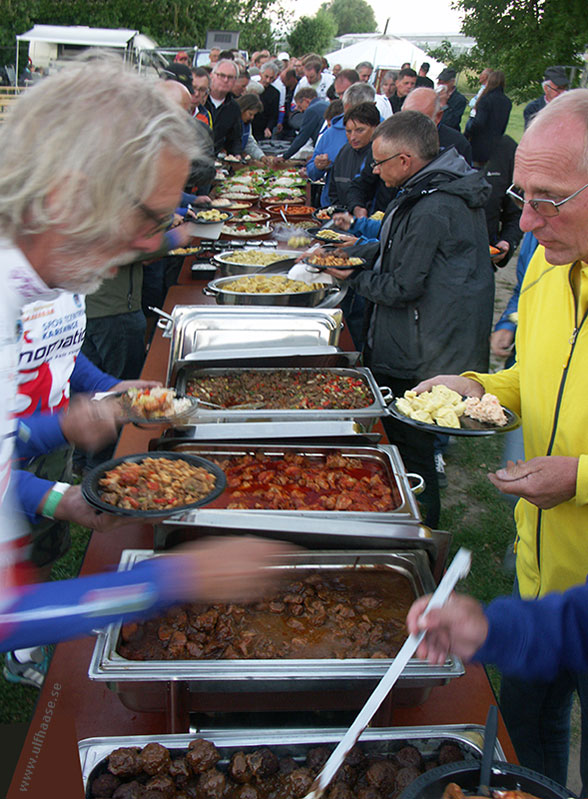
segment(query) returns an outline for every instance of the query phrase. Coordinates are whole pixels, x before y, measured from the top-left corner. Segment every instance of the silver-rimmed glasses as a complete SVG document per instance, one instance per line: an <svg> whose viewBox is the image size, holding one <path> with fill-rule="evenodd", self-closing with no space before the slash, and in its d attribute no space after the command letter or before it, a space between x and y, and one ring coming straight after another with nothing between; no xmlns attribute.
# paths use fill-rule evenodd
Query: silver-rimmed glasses
<svg viewBox="0 0 588 799"><path fill-rule="evenodd" d="M588 187L588 183L567 197L557 202L551 199L535 199L527 200L524 196L524 191L514 184L507 189L506 194L511 197L517 207L523 209L526 203L537 213L546 218L554 217L558 215L560 206L566 203L576 197Z"/></svg>

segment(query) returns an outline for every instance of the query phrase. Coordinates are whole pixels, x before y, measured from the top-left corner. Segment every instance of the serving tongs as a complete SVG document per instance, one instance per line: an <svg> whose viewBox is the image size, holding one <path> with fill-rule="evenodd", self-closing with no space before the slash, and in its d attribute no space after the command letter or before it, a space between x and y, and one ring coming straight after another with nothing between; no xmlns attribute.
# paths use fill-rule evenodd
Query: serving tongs
<svg viewBox="0 0 588 799"><path fill-rule="evenodd" d="M389 693L412 656L425 636L425 630L417 635L410 635L388 669L346 733L328 759L311 787L311 791L303 799L319 799L343 764L345 758L371 720L383 701ZM423 617L432 609L441 607L445 604L457 582L468 574L471 566L471 552L464 548L460 548L424 611Z"/></svg>

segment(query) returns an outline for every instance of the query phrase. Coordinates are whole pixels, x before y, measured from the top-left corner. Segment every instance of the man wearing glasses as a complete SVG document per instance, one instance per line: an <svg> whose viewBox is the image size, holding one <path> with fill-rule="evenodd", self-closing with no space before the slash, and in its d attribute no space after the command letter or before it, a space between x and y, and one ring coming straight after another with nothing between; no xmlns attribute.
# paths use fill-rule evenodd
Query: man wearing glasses
<svg viewBox="0 0 588 799"><path fill-rule="evenodd" d="M213 122L214 143L215 155L222 151L232 155L240 155L242 151L241 122L241 115L239 107L233 97L232 90L238 77L238 65L233 61L225 59L217 62L211 74L210 93L204 105L211 114Z"/></svg>
<svg viewBox="0 0 588 799"><path fill-rule="evenodd" d="M523 112L525 126L525 130L534 116L551 101L569 89L569 82L565 68L560 66L555 66L546 68L542 85L544 94L540 97L528 103Z"/></svg>
<svg viewBox="0 0 588 799"><path fill-rule="evenodd" d="M492 375L469 372L462 376L439 376L416 387L419 392L441 382L466 395L480 396L485 390L498 396L501 403L522 415L526 459L488 476L499 491L519 497L515 512L517 531L516 557L517 591L524 598L535 598L584 583L588 572L588 549L585 538L588 527L588 322L588 90L578 89L566 93L549 103L534 119L523 136L515 157L514 184L508 192L522 210L520 225L523 231L532 232L540 243L527 269L520 296L516 339L517 361L511 368ZM574 689L579 692L583 715L588 711L588 681L585 676L563 671L556 680L541 683L503 679L501 700L503 713L521 763L566 784L570 703ZM580 765L584 788L588 787L588 763L583 753Z"/></svg>

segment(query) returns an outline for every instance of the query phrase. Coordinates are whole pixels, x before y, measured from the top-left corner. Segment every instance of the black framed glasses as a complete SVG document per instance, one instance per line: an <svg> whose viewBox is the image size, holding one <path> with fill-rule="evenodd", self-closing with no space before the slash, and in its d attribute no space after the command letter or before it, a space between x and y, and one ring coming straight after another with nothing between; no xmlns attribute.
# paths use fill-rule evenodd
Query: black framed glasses
<svg viewBox="0 0 588 799"><path fill-rule="evenodd" d="M138 209L149 219L155 224L153 226L146 235L152 237L164 232L171 224L173 219L173 214L169 214L162 215L157 213L146 205L139 202L137 205Z"/></svg>
<svg viewBox="0 0 588 799"><path fill-rule="evenodd" d="M376 167L380 166L380 165L401 155L405 155L407 157L411 157L411 154L400 152L393 155L383 159L379 160L379 161L374 159L370 163L370 167L372 170Z"/></svg>
<svg viewBox="0 0 588 799"><path fill-rule="evenodd" d="M524 191L514 184L507 189L506 193L513 201L518 208L523 209L526 203L537 213L546 218L556 217L559 213L559 207L576 197L588 187L588 183L567 197L557 202L551 199L543 199L543 198L527 200L524 195Z"/></svg>

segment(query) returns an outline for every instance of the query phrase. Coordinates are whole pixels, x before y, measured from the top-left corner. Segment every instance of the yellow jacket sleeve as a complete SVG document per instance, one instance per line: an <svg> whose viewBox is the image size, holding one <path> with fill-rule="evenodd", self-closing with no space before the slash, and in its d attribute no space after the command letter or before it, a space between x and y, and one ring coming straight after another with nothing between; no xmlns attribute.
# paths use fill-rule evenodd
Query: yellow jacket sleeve
<svg viewBox="0 0 588 799"><path fill-rule="evenodd" d="M472 372L465 372L461 376L472 379L480 383L486 393L490 393L497 396L501 404L520 415L521 404L520 397L519 374L518 364L516 362L511 368L492 374L487 374Z"/></svg>
<svg viewBox="0 0 588 799"><path fill-rule="evenodd" d="M579 456L576 489L576 505L580 506L588 504L588 454L583 454Z"/></svg>

